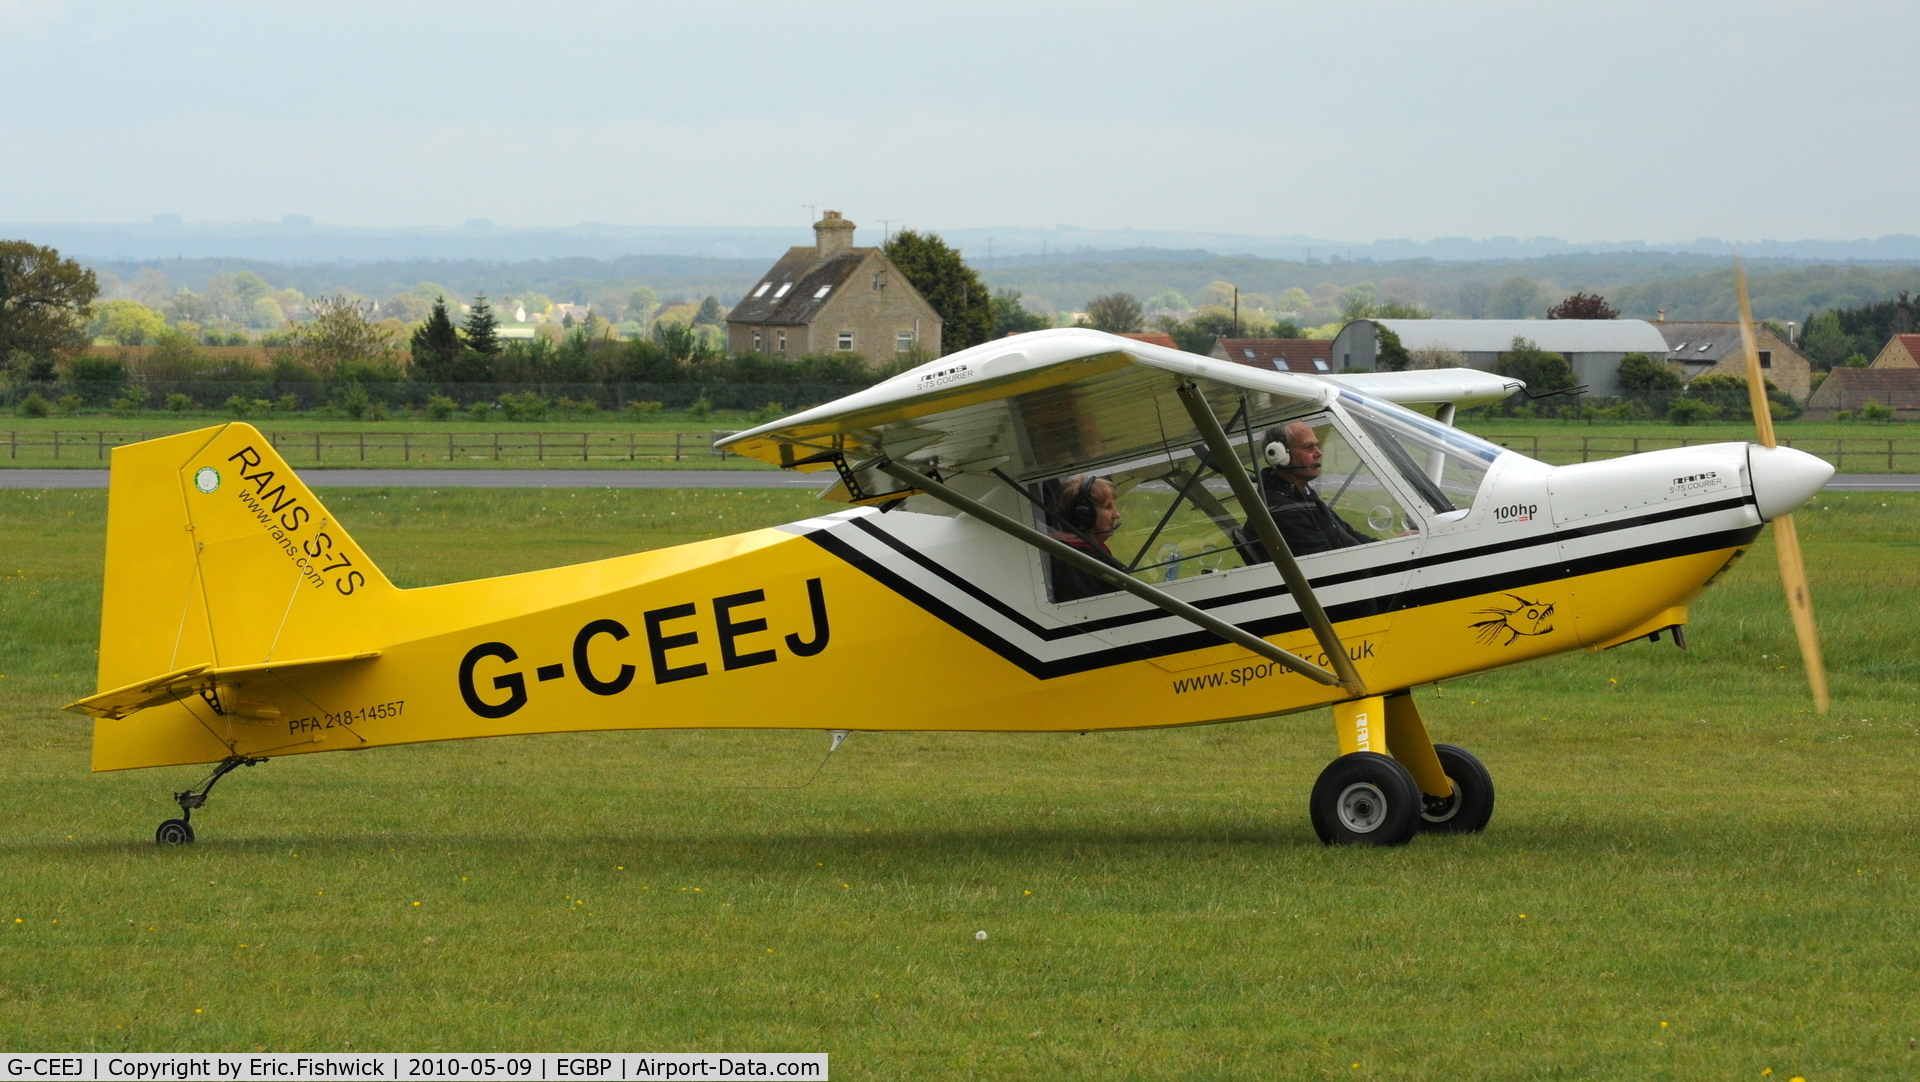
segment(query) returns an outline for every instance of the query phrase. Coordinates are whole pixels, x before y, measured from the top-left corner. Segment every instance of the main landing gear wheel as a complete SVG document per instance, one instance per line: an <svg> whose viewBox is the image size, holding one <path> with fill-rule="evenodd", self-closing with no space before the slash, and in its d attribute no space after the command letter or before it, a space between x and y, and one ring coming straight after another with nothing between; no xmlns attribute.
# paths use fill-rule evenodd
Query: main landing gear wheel
<svg viewBox="0 0 1920 1082"><path fill-rule="evenodd" d="M1495 790L1490 774L1480 760L1465 749L1449 744L1435 744L1434 749L1445 773L1455 786L1453 796L1442 799L1423 796L1423 806L1418 827L1422 832L1441 833L1477 833L1485 828L1494 810Z"/></svg>
<svg viewBox="0 0 1920 1082"><path fill-rule="evenodd" d="M163 821L157 829L155 839L158 845L182 845L194 843L195 835L189 822L184 819L174 818Z"/></svg>
<svg viewBox="0 0 1920 1082"><path fill-rule="evenodd" d="M1421 794L1411 774L1401 763L1387 756L1370 752L1355 752L1338 757L1322 772L1311 793L1310 816L1316 833L1326 845L1402 846L1412 839L1419 825L1422 805Z"/></svg>

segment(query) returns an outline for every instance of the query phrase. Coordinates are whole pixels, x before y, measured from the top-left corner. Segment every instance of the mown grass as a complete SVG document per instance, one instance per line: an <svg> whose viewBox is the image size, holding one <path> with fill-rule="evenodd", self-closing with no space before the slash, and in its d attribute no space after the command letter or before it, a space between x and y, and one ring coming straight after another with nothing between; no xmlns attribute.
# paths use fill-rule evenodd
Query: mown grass
<svg viewBox="0 0 1920 1082"><path fill-rule="evenodd" d="M1420 694L1436 736L1473 747L1494 770L1501 804L1488 833L1380 851L1322 849L1305 820L1306 789L1335 748L1324 712L1230 726L1073 736L855 734L809 789L747 789L803 781L826 748L822 733L650 732L481 741L272 762L223 782L190 849L157 850L150 832L195 770L87 774L87 724L56 707L90 688L104 501L98 492L0 492L0 764L12 813L0 830L0 1045L8 1049L826 1049L839 1078L1732 1078L1883 1079L1920 1074L1916 916L1920 671L1910 620L1920 583L1920 497L1870 494L1824 497L1800 516L1837 696L1830 718L1809 709L1766 538L1696 605L1689 653L1647 643L1458 680ZM328 493L329 503L388 572L407 586L589 558L800 517L819 507L803 493L454 491ZM844 726L874 697L938 692L890 685L877 657L872 687L848 687Z"/></svg>

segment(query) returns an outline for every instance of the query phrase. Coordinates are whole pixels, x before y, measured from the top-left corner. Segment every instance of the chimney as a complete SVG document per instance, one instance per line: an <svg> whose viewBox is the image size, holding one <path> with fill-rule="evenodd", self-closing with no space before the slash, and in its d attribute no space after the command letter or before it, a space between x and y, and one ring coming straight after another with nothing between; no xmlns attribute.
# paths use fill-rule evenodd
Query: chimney
<svg viewBox="0 0 1920 1082"><path fill-rule="evenodd" d="M1666 308L1660 308L1657 312L1657 322L1663 322L1666 320Z"/></svg>
<svg viewBox="0 0 1920 1082"><path fill-rule="evenodd" d="M838 211L828 210L823 213L823 218L814 225L817 247L817 260L824 261L852 246L855 224L844 219Z"/></svg>

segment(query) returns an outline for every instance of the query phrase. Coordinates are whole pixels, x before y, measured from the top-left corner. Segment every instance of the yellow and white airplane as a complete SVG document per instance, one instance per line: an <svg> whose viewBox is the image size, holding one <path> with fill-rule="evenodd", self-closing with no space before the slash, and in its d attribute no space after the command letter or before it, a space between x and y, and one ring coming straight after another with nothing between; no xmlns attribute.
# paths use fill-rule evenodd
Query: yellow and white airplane
<svg viewBox="0 0 1920 1082"><path fill-rule="evenodd" d="M1507 396L1516 382L1474 370L1322 376L1262 371L1082 329L1018 335L955 354L842 399L722 441L733 452L822 476L846 509L777 528L551 570L417 589L397 589L256 429L238 422L116 449L112 462L98 693L71 706L95 718L94 770L218 763L157 832L160 842L192 842L191 813L226 772L274 757L446 739L587 730L708 727L1079 732L1219 722L1332 706L1340 752L1312 790L1311 821L1327 843L1402 844L1418 831L1479 831L1493 811L1493 781L1471 753L1430 740L1409 689L1545 655L1682 633L1688 602L1751 544L1763 525L1811 498L1833 470L1795 450L1733 442L1554 468L1449 426L1454 409Z"/></svg>

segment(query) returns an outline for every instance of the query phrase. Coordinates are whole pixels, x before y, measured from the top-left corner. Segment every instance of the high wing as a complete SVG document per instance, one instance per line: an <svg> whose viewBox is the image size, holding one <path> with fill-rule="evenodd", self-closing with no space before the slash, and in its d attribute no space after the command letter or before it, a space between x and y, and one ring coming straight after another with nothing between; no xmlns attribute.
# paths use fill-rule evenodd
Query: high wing
<svg viewBox="0 0 1920 1082"><path fill-rule="evenodd" d="M1078 327L1011 336L947 356L849 396L724 439L717 447L798 471L838 469L843 480L821 496L850 503L882 502L908 494L869 466L886 459L945 475L999 471L1022 481L1080 469L1096 469L1204 441L1175 389L1193 380L1236 435L1319 409L1342 387L1401 404L1474 405L1507 397L1521 381L1468 369L1320 376L1271 372Z"/></svg>
<svg viewBox="0 0 1920 1082"><path fill-rule="evenodd" d="M901 495L889 478L866 467L886 459L945 475L999 471L1023 481L1078 469L1093 469L1203 441L1175 389L1184 382L1196 381L1220 415L1235 417L1235 431L1320 409L1337 392L1328 384L1298 375L1268 372L1085 329L1060 329L1013 336L956 353L846 397L723 440L717 445L732 452L798 470L840 469L842 481L822 497L863 504Z"/></svg>

